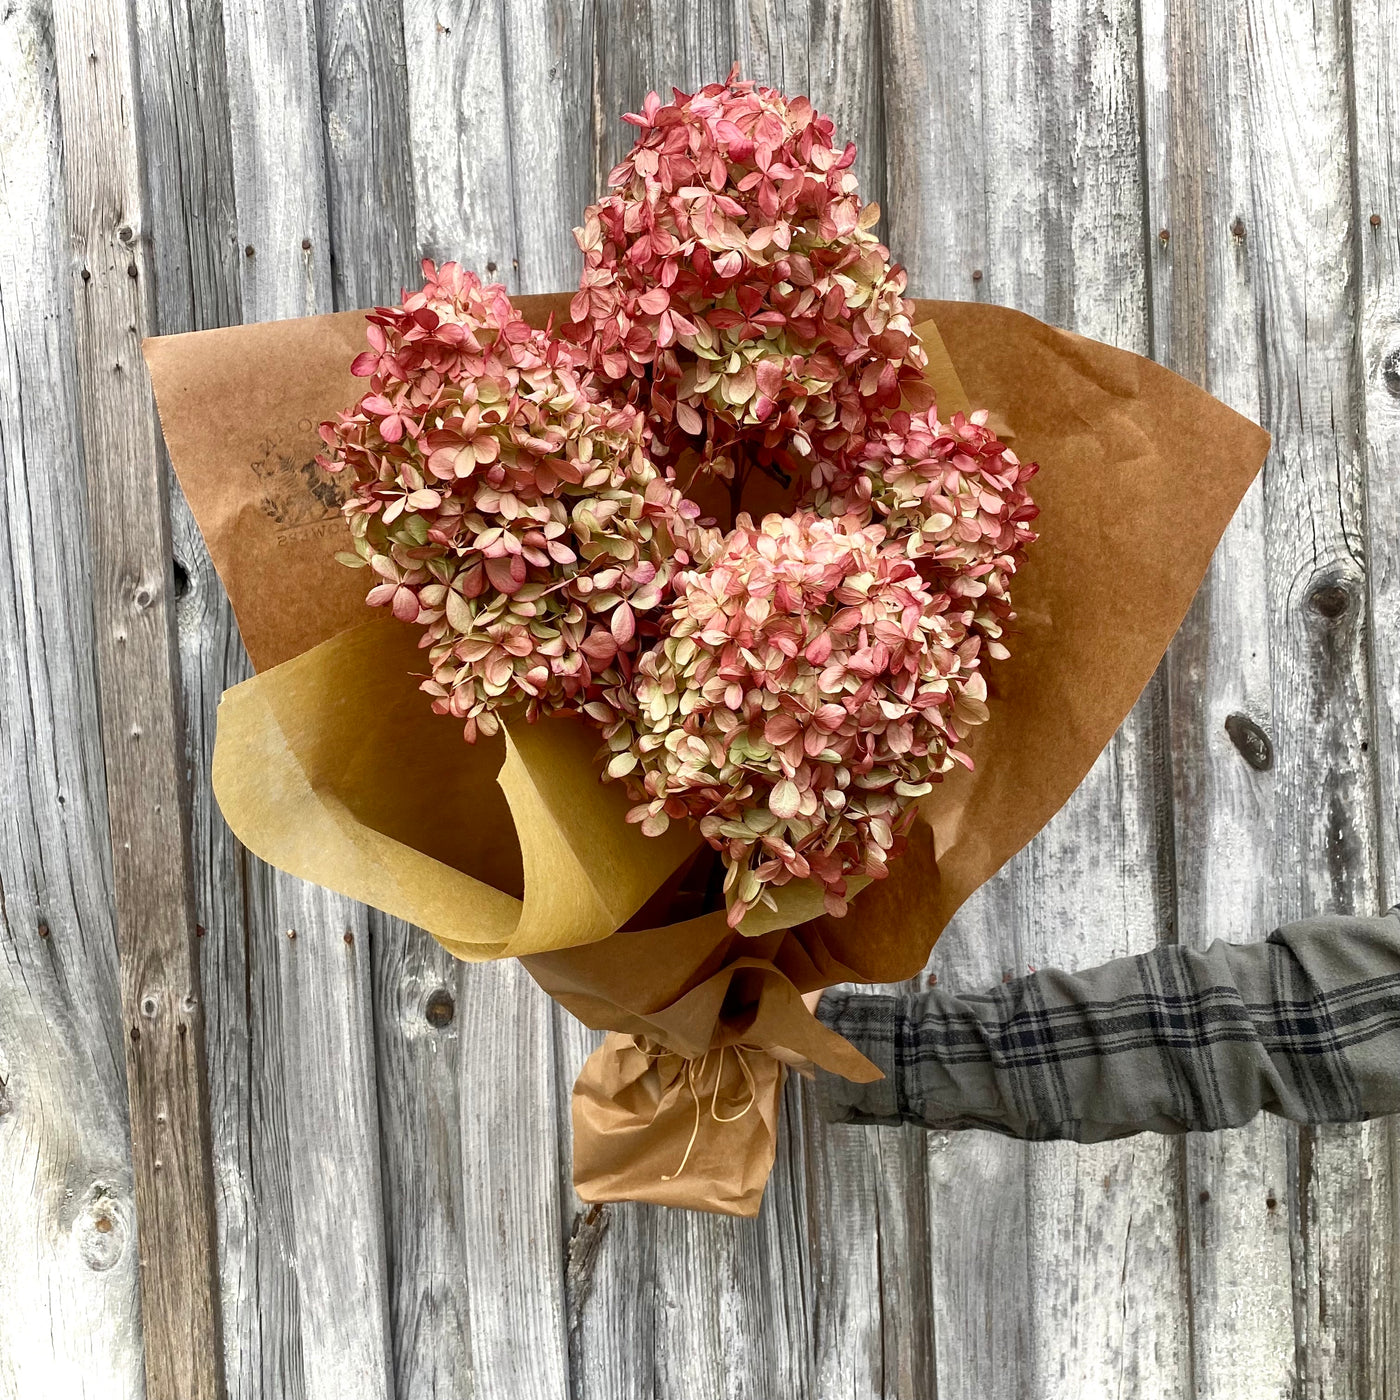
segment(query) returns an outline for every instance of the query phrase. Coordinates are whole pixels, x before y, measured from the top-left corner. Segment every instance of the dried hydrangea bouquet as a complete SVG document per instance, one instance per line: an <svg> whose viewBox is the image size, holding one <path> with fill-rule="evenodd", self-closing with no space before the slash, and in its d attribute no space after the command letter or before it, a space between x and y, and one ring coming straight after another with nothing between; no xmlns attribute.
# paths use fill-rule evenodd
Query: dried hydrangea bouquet
<svg viewBox="0 0 1400 1400"><path fill-rule="evenodd" d="M988 717L985 667L1005 655L1011 580L1033 538L1032 473L976 414L939 419L902 272L872 232L879 210L858 198L851 145L836 149L832 123L812 105L731 77L729 82L627 115L641 133L575 234L584 259L579 287L561 324L532 329L504 291L453 265L424 264L426 285L369 317L369 348L352 367L371 384L357 406L322 426L325 469L352 475L350 563L372 571L367 601L422 629L433 708L461 720L467 741L498 732L502 716L584 715L601 730L601 776L623 783L635 805L627 816L649 836L688 818L723 857L731 925L790 880L819 880L831 915L845 914L851 876L885 877L923 798L964 753L962 738ZM759 472L793 487L790 512L754 520L742 510L746 483ZM694 499L710 478L725 482L731 517L724 529Z"/></svg>
<svg viewBox="0 0 1400 1400"><path fill-rule="evenodd" d="M807 1013L800 994L839 981L887 982L914 975L955 910L1050 819L1086 773L1151 676L1268 444L1258 428L1152 362L985 303L913 302L856 189L852 151L809 102L731 79L642 105L635 143L577 229L581 271L575 290L519 299L451 263L424 265L425 283L394 307L155 339L145 345L170 454L259 672L222 698L211 776L227 824L255 856L424 928L460 959L519 958L550 996L606 1037L574 1085L574 1181L584 1200L634 1199L753 1216L773 1162L783 1064L798 1055L855 1080L881 1071Z"/></svg>

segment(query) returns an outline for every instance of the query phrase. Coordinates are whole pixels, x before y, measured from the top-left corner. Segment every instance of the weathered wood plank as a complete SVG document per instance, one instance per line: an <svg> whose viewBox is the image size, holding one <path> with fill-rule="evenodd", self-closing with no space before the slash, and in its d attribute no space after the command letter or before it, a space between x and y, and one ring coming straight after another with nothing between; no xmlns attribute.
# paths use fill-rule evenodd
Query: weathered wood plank
<svg viewBox="0 0 1400 1400"><path fill-rule="evenodd" d="M461 1392L471 1385L467 1292L470 1267L462 1235L463 1195L459 1085L458 965L428 934L372 909L369 918L389 1320L395 1394L400 1399ZM324 123L334 304L343 309L391 301L420 278L410 132L407 63L401 6L319 0L317 19L321 67L321 116Z"/></svg>
<svg viewBox="0 0 1400 1400"><path fill-rule="evenodd" d="M1364 387L1362 421L1367 483L1367 547L1370 617L1369 635L1371 695L1375 707L1372 743L1378 783L1379 892L1384 906L1400 902L1400 650L1400 177L1400 13L1384 0L1354 0L1350 7L1354 151L1354 180L1361 367ZM1373 1389L1380 1394L1400 1394L1400 1291L1394 1273L1400 1242L1400 1119L1389 1123L1390 1214L1387 1245L1376 1251L1371 1287L1374 1300L1370 1347L1373 1374L1386 1379Z"/></svg>
<svg viewBox="0 0 1400 1400"><path fill-rule="evenodd" d="M136 1192L147 1390L153 1396L215 1396L222 1393L204 1031L186 839L183 760L176 724L178 696L172 653L168 520L154 408L140 358L140 337L151 323L151 270L140 164L131 14L124 4L60 7L54 17L58 80L66 132L83 134L82 143L69 142L65 163L79 402L86 468L101 725L107 777Z"/></svg>
<svg viewBox="0 0 1400 1400"><path fill-rule="evenodd" d="M567 1226L562 1201L554 1010L516 962L465 966L457 970L460 1167L464 1178L459 1246L469 1277L466 1297L471 1378L477 1393L559 1398L570 1393L565 1267ZM542 34L510 6L498 3L444 8L410 1L403 7L418 236L425 255L462 264L514 291L551 290L571 222L552 183L570 176L564 106L560 98L571 76L549 66L566 61L571 10L559 6Z"/></svg>
<svg viewBox="0 0 1400 1400"><path fill-rule="evenodd" d="M304 884L245 857L252 1096L252 1160L261 1235L256 1262L262 1392L306 1396L393 1395L366 911L344 898ZM244 321L326 312L333 307L325 141L318 87L317 30L309 3L268 9L254 4L227 3L223 14Z"/></svg>
<svg viewBox="0 0 1400 1400"><path fill-rule="evenodd" d="M403 289L419 281L408 121L406 63L400 5L379 0L316 0L320 66L320 103L326 154L330 256L335 308L348 309L396 301Z"/></svg>
<svg viewBox="0 0 1400 1400"><path fill-rule="evenodd" d="M806 1303L814 1330L814 1395L920 1395L933 1389L934 1371L924 1142L918 1135L895 1130L830 1128L821 1123L809 1093L801 1120L810 1187L804 1234L810 1238L812 1284ZM764 3L749 4L736 36L743 75L808 97L835 120L838 141L853 140L857 147L856 169L863 197L884 204L886 189L886 157L879 11L875 6ZM791 1093L785 1106L793 1131L798 1125Z"/></svg>
<svg viewBox="0 0 1400 1400"><path fill-rule="evenodd" d="M1253 418L1263 412L1252 266L1229 231L1236 215L1255 223L1249 188L1249 145L1238 100L1244 45L1238 8L1171 4L1144 7L1148 232L1154 308L1154 356ZM1247 738L1273 732L1263 481L1256 483L1227 531L1200 594L1168 658L1179 940L1190 946L1261 937L1278 923L1270 847L1275 819L1275 772ZM1265 1117L1240 1132L1188 1139L1183 1193L1188 1226L1184 1239L1192 1315L1192 1377L1198 1394L1292 1395L1295 1369L1287 1190L1290 1173L1287 1125Z"/></svg>
<svg viewBox="0 0 1400 1400"><path fill-rule="evenodd" d="M987 0L975 6L885 5L891 239L922 295L986 296L1131 349L1147 348L1135 9L1132 5L1074 6L1046 27L1030 5ZM1140 1393L1178 1393L1184 1380L1186 1320L1178 1293L1173 1147L1153 1140L1085 1149L992 1142L970 1135L930 1143L939 1394L987 1396L1106 1392L1127 1374ZM1019 975L1030 965L1084 966L1149 946L1170 924L1170 881L1163 863L1162 737L1151 690L1062 814L958 919L935 953L934 967L945 981L970 990L996 971ZM1133 1285L1149 1271L1159 1282L1149 1291ZM987 1237L1006 1240L1005 1249L986 1250Z"/></svg>
<svg viewBox="0 0 1400 1400"><path fill-rule="evenodd" d="M1273 852L1279 917L1284 920L1325 911L1370 912L1379 901L1375 774L1368 748L1373 731L1367 651L1364 481L1360 437L1362 390L1352 263L1348 253L1356 247L1345 8L1280 0L1248 9L1243 89L1231 95L1247 114L1254 226L1240 219L1231 230L1256 279L1265 423L1275 436L1264 485L1269 630L1272 643L1277 805ZM1376 1305L1378 1283L1395 1277L1393 1203L1385 1124L1305 1131L1298 1136L1298 1186L1290 1202L1294 1242L1295 1321L1302 1394L1364 1394L1400 1385L1379 1369L1387 1307Z"/></svg>
<svg viewBox="0 0 1400 1400"><path fill-rule="evenodd" d="M453 260L487 278L498 278L514 291L515 232L501 39L502 11L499 3L438 5L431 0L405 0L403 7L404 40L408 72L413 178L419 250L437 261Z"/></svg>
<svg viewBox="0 0 1400 1400"><path fill-rule="evenodd" d="M134 1187L128 1133L102 749L91 717L97 706L87 531L56 524L73 518L73 486L82 492L71 281L60 150L61 130L51 15L47 3L12 10L0 30L0 343L0 461L4 507L0 533L0 979L0 1272L0 1396L71 1394L106 1400L141 1396L143 1386Z"/></svg>
<svg viewBox="0 0 1400 1400"><path fill-rule="evenodd" d="M219 814L208 782L218 701L223 689L250 674L228 602L181 491L168 474L185 757L190 779L190 839L201 970L205 1008L225 1381L232 1400L246 1400L262 1391L257 1258L263 1226L253 1168L246 913L243 853ZM180 7L140 0L135 7L143 147L148 186L148 218L155 274L155 331L168 334L240 322L241 296L221 4L207 0Z"/></svg>
<svg viewBox="0 0 1400 1400"><path fill-rule="evenodd" d="M695 1398L810 1394L812 1337L805 1184L795 1176L796 1149L780 1152L762 1215L754 1222L673 1212L648 1212L641 1253L649 1270L638 1291L654 1310L649 1330L655 1390L647 1391L645 1374L631 1381L636 1393ZM672 84L685 92L724 77L741 53L736 7L727 3L624 5L595 5L593 39L594 180L598 191L636 133L620 120L623 111L636 111L651 88L668 96ZM613 1292L621 1292L625 1261L614 1252ZM794 1133L791 1115L799 1098L788 1094L782 1133ZM637 1210L626 1206L613 1218L615 1224Z"/></svg>

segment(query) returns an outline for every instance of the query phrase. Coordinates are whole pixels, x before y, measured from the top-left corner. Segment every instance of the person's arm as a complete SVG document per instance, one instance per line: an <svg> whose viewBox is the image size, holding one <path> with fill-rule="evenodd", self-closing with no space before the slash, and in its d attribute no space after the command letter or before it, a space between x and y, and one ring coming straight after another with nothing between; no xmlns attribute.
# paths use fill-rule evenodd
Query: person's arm
<svg viewBox="0 0 1400 1400"><path fill-rule="evenodd" d="M1239 1126L1263 1110L1300 1122L1338 1122L1400 1112L1400 905L1382 918L1327 917L1287 925L1257 944L1216 943L1199 952L1169 944L1077 974L1045 969L978 995L955 995L937 987L903 998L829 989L816 1007L818 1019L853 1043L885 1072L886 1079L862 1086L817 1070L818 1108L830 1121L889 1124L911 1122L938 1129L980 1127L1023 1138L1095 1141L1149 1131L1169 1133Z"/></svg>

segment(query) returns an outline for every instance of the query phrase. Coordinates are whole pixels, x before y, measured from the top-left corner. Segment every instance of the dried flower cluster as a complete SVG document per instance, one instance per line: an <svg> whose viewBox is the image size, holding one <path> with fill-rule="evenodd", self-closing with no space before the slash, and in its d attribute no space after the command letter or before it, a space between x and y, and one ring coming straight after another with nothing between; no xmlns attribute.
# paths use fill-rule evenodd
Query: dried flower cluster
<svg viewBox="0 0 1400 1400"><path fill-rule="evenodd" d="M1034 535L1026 465L988 428L985 413L938 419L900 270L870 232L878 211L858 201L850 146L837 151L830 120L795 98L731 79L628 117L642 133L577 234L585 265L566 325L532 330L504 292L453 265L423 264L427 285L369 316L369 349L351 367L371 383L357 407L322 427L324 467L354 477L347 509L355 551L340 557L375 573L367 601L422 627L434 707L461 720L468 740L497 731L503 714L584 714L603 730L607 778L624 782L635 803L628 819L655 835L673 819L693 819L727 864L731 924L792 879L818 880L833 914L844 913L850 876L882 877L913 819L914 804L958 760L968 728L987 719L984 657L1004 658L1010 581ZM730 478L732 500L754 467L803 477L793 511L719 531L681 491L700 472Z"/></svg>
<svg viewBox="0 0 1400 1400"><path fill-rule="evenodd" d="M628 816L654 834L678 816L698 819L703 834L726 855L735 923L761 898L764 888L815 875L826 889L829 910L843 914L848 873L880 878L918 799L959 755L955 746L966 727L986 718L984 679L978 666L981 641L968 630L973 606L930 593L913 561L880 525L803 513L768 516L756 527L743 518L709 567L678 573L665 637L639 660L634 688L638 714L610 730L608 776L623 778L639 803Z"/></svg>
<svg viewBox="0 0 1400 1400"><path fill-rule="evenodd" d="M892 538L898 539L932 585L956 600L970 600L976 605L970 626L987 640L991 657L1002 660L1008 653L999 640L1006 622L1013 618L1008 584L1026 547L1036 539L1030 523L1039 515L1026 486L1038 466L1024 463L988 428L985 409L941 424L934 409L919 412L897 411L865 445L861 474L849 478L826 504L824 491L816 496L827 513L862 513L882 522Z"/></svg>
<svg viewBox="0 0 1400 1400"><path fill-rule="evenodd" d="M663 105L653 92L640 113L626 116L642 132L630 153L609 175L610 194L588 209L576 236L585 264L565 334L578 340L589 366L619 394L646 407L654 460L685 484L698 468L728 479L754 465L776 464L790 475L820 478L861 454L871 418L898 408L902 393L923 396L925 357L912 328L905 275L871 231L880 210L857 197L853 145L835 149L832 123L807 101L738 81L731 80Z"/></svg>
<svg viewBox="0 0 1400 1400"><path fill-rule="evenodd" d="M355 484L346 509L356 549L346 562L366 565L380 578L366 600L422 627L432 673L424 685L438 710L463 720L467 739L497 731L499 710L524 703L528 717L577 707L604 684L617 684L619 664L639 646L637 618L659 607L670 571L686 558L671 530L683 523L683 503L642 451L642 420L637 410L592 396L559 343L526 325L500 286L486 287L453 264L423 263L427 284L396 308L378 308L370 317L370 350L357 357L352 370L371 379L370 390L353 409L320 429L330 451L320 459L327 470L352 470Z"/></svg>

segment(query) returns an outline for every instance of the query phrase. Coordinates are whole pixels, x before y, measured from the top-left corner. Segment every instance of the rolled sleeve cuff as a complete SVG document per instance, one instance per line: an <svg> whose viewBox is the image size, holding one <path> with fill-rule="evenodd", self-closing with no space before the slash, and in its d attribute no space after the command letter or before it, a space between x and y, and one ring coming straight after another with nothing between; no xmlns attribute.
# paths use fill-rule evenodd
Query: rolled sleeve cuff
<svg viewBox="0 0 1400 1400"><path fill-rule="evenodd" d="M898 1062L905 1017L900 998L866 993L855 994L834 989L827 991L818 1004L816 1015L820 1022L849 1041L882 1071L884 1078L867 1084L855 1083L820 1068L816 1070L817 1107L822 1118L833 1123L896 1125L903 1121Z"/></svg>

